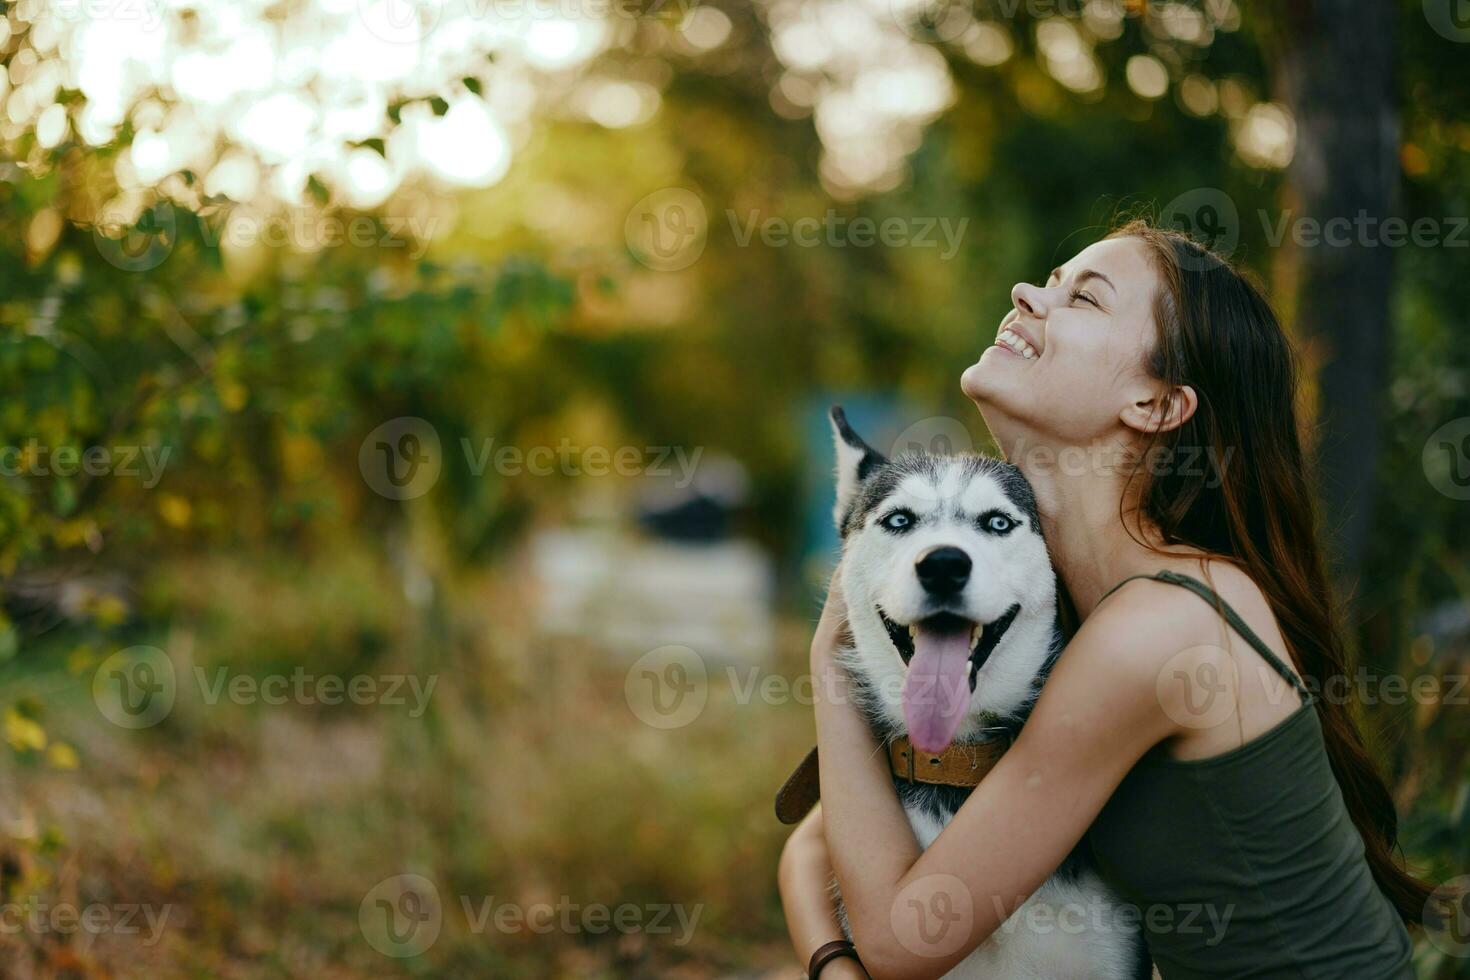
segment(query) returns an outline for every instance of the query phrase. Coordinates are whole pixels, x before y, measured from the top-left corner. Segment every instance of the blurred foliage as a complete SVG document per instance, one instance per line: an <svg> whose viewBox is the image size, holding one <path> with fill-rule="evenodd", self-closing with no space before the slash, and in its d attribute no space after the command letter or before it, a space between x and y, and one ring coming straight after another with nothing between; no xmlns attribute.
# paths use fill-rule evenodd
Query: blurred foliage
<svg viewBox="0 0 1470 980"><path fill-rule="evenodd" d="M605 53L594 69L617 77L668 62L659 114L621 131L549 115L498 186L458 195L412 186L370 214L345 210L323 189L307 220L370 221L373 243L306 250L221 245L237 204L212 200L191 211L160 196L126 242L92 223L118 148L66 141L44 152L23 134L0 170L0 444L16 449L0 482L0 812L0 893L128 896L189 906L188 942L158 950L197 975L370 976L388 968L448 975L653 975L678 964L695 975L785 959L771 873L781 833L768 818L767 794L809 735L803 707L716 706L679 743L631 723L622 707L620 675L583 650L534 647L516 566L525 529L576 512L578 481L471 473L457 447L480 443L707 446L746 464L755 488L741 531L768 544L794 582L803 456L798 417L817 390L895 390L930 411L979 424L956 382L1004 312L1012 282L1037 278L1128 214L1205 186L1225 190L1242 215L1235 257L1263 277L1290 322L1293 260L1263 221L1293 207L1279 171L1246 166L1232 149L1236 119L1140 98L1119 82L1080 96L1044 71L1025 12L1007 13L1016 55L990 68L943 48L957 97L925 130L896 189L857 197L837 195L818 178L823 145L808 113L773 94L782 75L762 6L728 6L730 40L708 56L653 56L630 44ZM1400 248L1377 535L1359 593L1361 657L1377 672L1444 675L1470 672L1464 635L1434 630L1432 617L1470 598L1466 509L1423 479L1424 440L1445 421L1470 416L1465 250ZM532 949L457 934L434 948L431 966L385 962L354 937L361 886L417 862L462 892L638 901L700 896L714 940L683 951L582 935ZM136 642L193 650L194 663L347 671L403 669L449 674L425 723L185 707L156 729L125 738L86 704L89 672L112 651ZM1403 216L1443 219L1470 214L1470 95L1464 50L1429 29L1418 2L1399 2ZM1376 704L1365 709L1399 789L1408 855L1438 880L1470 869L1470 806L1464 706ZM749 216L818 216L971 219L952 260L921 249L742 245L732 227ZM364 435L398 415L428 419L446 447L443 476L429 496L400 504L373 494L357 469ZM644 195L672 185L696 190L709 211L708 245L691 268L663 273L638 264L623 238L623 219ZM1271 23L1248 14L1242 28L1169 55L1172 75L1196 72L1256 101L1273 95ZM160 477L36 473L37 456L95 448L165 459ZM102 971L138 950L75 950L48 937L15 954L29 971ZM1095 52L1107 79L1161 45L1133 17ZM417 215L453 226L426 244L403 238L400 228ZM1426 947L1423 976L1470 975ZM547 758L567 767L577 779L544 779Z"/></svg>

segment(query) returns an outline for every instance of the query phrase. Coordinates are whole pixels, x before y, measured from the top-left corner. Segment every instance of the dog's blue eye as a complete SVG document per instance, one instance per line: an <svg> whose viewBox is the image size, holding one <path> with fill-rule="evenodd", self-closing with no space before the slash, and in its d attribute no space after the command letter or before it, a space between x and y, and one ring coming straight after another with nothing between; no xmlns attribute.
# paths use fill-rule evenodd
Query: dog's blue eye
<svg viewBox="0 0 1470 980"><path fill-rule="evenodd" d="M890 530L903 530L911 526L914 521L913 515L907 511L899 510L888 515L880 521L881 526Z"/></svg>
<svg viewBox="0 0 1470 980"><path fill-rule="evenodd" d="M1014 528L1015 522L1003 514L994 513L984 519L984 525L986 529L994 533L1001 534L1007 533Z"/></svg>

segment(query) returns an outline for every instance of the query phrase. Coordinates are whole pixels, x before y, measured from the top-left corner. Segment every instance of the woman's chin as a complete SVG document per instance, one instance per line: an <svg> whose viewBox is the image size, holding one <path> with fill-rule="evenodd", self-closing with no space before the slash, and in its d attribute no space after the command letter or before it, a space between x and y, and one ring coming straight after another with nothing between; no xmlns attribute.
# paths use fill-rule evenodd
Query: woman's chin
<svg viewBox="0 0 1470 980"><path fill-rule="evenodd" d="M995 362L1007 353L994 346L983 351L979 359L964 370L960 380L962 392L972 400L978 402L984 399L992 391L995 366Z"/></svg>

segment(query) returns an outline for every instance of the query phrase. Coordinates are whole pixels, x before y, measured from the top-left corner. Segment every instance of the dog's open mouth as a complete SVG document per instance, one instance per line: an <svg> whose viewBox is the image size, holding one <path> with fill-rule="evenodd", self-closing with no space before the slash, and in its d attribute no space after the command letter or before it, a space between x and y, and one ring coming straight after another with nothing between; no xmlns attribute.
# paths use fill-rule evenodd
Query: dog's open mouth
<svg viewBox="0 0 1470 980"><path fill-rule="evenodd" d="M1021 609L1017 603L996 620L983 624L952 613L939 613L907 626L897 624L878 607L879 616L908 668L903 693L903 707L911 741L923 752L942 752L954 739L975 688L978 674Z"/></svg>

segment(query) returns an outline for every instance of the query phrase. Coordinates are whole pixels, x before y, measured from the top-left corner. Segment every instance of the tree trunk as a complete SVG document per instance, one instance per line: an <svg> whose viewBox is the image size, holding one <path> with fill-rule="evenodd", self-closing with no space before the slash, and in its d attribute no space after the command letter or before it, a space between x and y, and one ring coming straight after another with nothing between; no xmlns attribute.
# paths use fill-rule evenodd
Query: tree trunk
<svg viewBox="0 0 1470 980"><path fill-rule="evenodd" d="M1355 591L1371 525L1380 441L1379 425L1388 373L1390 295L1393 275L1393 250L1381 242L1381 223L1393 213L1398 177L1398 119L1393 90L1393 4L1352 0L1308 0L1287 5L1279 81L1297 124L1296 150L1288 174L1300 206L1291 219L1313 220L1323 229L1331 218L1348 221L1347 244L1333 244L1321 233L1317 244L1298 246L1297 326L1318 379L1317 477L1324 506L1326 542L1339 594L1348 599Z"/></svg>

